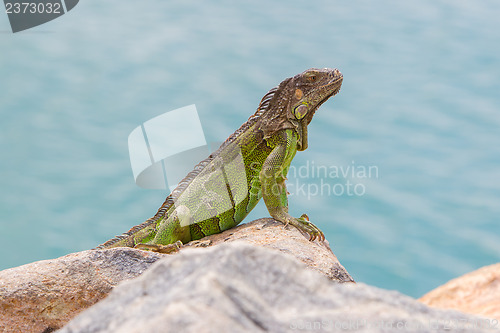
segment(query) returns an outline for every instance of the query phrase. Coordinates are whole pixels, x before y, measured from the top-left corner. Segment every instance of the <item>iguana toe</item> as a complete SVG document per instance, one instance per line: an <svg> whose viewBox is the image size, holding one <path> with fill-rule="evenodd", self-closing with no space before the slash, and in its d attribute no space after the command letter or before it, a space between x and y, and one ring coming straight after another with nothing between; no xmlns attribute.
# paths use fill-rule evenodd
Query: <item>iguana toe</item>
<svg viewBox="0 0 500 333"><path fill-rule="evenodd" d="M155 252L168 254L170 253L174 253L180 251L180 250L183 245L183 244L180 240L176 242L175 243L166 245L158 244L150 244L140 243L135 245L134 248L150 251Z"/></svg>
<svg viewBox="0 0 500 333"><path fill-rule="evenodd" d="M317 239L320 241L324 241L325 237L322 231L316 226L313 223L309 222L309 218L306 214L302 214L301 218L295 219L290 223L300 230L308 234L310 239L308 240L313 241Z"/></svg>

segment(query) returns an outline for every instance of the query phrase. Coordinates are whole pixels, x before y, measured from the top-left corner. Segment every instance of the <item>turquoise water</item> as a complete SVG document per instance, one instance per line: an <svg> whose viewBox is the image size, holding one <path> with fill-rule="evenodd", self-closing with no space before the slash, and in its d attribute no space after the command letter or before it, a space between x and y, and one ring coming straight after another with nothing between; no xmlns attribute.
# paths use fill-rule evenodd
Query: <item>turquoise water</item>
<svg viewBox="0 0 500 333"><path fill-rule="evenodd" d="M223 0L211 5L200 1L149 1L126 3L82 0L71 12L51 22L23 33L11 34L6 15L0 15L0 159L0 269L91 248L151 216L166 197L163 191L141 189L134 184L128 156L127 139L130 132L142 123L164 112L195 103L208 141L222 141L253 113L261 97L283 79L311 67L338 67L344 74L344 85L339 95L321 107L310 126L309 148L294 159L295 174L289 178L291 212L296 216L305 212L324 230L334 252L356 280L418 296L450 279L480 267L500 261L500 40L500 2L433 1L405 2L381 1L329 1L273 3L261 1L236 4ZM268 215L262 202L247 220Z"/></svg>

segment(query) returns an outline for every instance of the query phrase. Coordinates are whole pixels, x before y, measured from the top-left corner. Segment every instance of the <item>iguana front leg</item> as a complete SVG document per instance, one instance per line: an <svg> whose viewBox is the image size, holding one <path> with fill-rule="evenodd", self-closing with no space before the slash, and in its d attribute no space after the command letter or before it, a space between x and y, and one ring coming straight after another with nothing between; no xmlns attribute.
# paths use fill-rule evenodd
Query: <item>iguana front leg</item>
<svg viewBox="0 0 500 333"><path fill-rule="evenodd" d="M290 164L297 150L297 134L291 130L281 130L274 135L268 141L274 148L265 161L259 176L262 188L262 195L267 208L272 217L286 225L290 224L298 229L307 233L312 241L317 238L322 242L324 239L324 233L310 221L305 213L299 218L292 217L288 212L288 201L285 183L286 175Z"/></svg>

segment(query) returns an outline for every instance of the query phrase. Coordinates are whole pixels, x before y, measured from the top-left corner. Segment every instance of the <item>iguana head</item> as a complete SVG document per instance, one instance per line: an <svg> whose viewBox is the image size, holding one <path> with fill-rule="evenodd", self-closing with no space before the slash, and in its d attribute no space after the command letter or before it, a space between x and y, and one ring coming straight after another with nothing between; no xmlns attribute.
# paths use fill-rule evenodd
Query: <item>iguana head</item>
<svg viewBox="0 0 500 333"><path fill-rule="evenodd" d="M287 84L293 91L291 103L288 109L289 113L288 115L289 119L299 121L306 120L308 125L311 121L315 111L327 100L339 92L343 78L342 74L336 69L315 69L313 68L295 76Z"/></svg>
<svg viewBox="0 0 500 333"><path fill-rule="evenodd" d="M259 109L261 113L260 129L264 131L264 138L279 130L289 128L295 129L299 135L298 150L305 150L307 147L307 125L310 123L315 112L325 101L339 92L342 83L343 77L339 70L326 68L320 69L312 68L290 78L284 80L278 87L274 88L268 92L261 102Z"/></svg>

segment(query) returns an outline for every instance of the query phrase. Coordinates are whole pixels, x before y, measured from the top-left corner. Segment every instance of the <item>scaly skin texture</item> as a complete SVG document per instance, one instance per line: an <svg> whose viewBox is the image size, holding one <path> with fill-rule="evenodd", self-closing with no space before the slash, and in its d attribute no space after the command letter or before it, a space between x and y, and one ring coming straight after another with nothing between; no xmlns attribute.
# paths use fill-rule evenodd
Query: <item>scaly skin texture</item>
<svg viewBox="0 0 500 333"><path fill-rule="evenodd" d="M292 217L288 212L288 204L285 180L291 162L297 151L304 151L307 147L307 127L317 109L328 99L339 92L343 78L338 69L310 69L293 77L286 79L264 96L256 112L212 154L206 159L202 161L180 182L178 186L167 198L154 217L97 247L99 249L125 246L142 248L166 253L177 250L181 244L229 229L241 223L262 197L271 216L286 225L290 224L309 235L311 240L317 239L324 240L324 235L304 214L299 218Z"/></svg>

